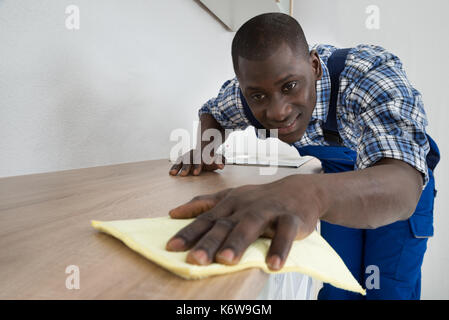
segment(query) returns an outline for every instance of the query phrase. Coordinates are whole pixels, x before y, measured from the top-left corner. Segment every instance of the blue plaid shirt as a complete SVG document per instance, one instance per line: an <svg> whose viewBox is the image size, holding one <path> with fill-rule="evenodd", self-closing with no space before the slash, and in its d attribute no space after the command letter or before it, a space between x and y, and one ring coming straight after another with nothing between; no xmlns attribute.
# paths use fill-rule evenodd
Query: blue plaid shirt
<svg viewBox="0 0 449 320"><path fill-rule="evenodd" d="M357 152L356 169L363 169L371 166L384 157L401 160L409 164L422 173L425 187L428 179L426 156L430 149L425 130L427 121L420 93L410 83L398 57L379 46L361 44L350 50L340 80L337 108L337 122L338 130L345 146ZM329 145L324 139L322 127L326 120L330 101L330 77L326 66L327 60L336 47L329 45L319 44L310 48L318 51L324 75L316 82L317 102L305 133L301 139L293 144L296 148L310 145ZM210 99L199 111L199 115L206 113L210 114L226 129L244 129L251 125L244 112L239 92L239 84L236 77L224 83L217 97Z"/></svg>

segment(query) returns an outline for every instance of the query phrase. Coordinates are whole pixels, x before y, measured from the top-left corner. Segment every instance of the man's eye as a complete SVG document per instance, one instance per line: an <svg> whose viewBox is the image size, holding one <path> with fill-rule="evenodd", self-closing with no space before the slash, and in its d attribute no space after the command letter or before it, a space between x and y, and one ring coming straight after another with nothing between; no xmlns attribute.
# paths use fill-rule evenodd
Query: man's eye
<svg viewBox="0 0 449 320"><path fill-rule="evenodd" d="M287 92L291 90L295 87L296 87L297 83L298 82L294 81L292 82L291 82L284 86L283 89L284 92Z"/></svg>
<svg viewBox="0 0 449 320"><path fill-rule="evenodd" d="M265 96L264 94L255 94L251 96L253 100L259 101L263 99Z"/></svg>

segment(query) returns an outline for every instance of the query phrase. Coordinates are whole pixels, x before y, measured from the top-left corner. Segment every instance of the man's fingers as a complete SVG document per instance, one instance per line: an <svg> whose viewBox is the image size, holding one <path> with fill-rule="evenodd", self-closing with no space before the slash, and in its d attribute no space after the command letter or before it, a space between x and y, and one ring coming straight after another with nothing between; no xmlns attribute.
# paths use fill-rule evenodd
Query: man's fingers
<svg viewBox="0 0 449 320"><path fill-rule="evenodd" d="M232 221L233 220L226 217L222 217L224 218L219 218L214 222L214 226L201 238L188 254L186 261L189 263L203 265L209 264L212 262L215 255L217 251L232 229L236 223Z"/></svg>
<svg viewBox="0 0 449 320"><path fill-rule="evenodd" d="M299 217L292 215L284 215L279 217L277 223L276 232L271 243L267 256L266 261L269 268L273 270L277 270L281 269L284 264L290 250L293 242L297 236L300 225L301 225Z"/></svg>
<svg viewBox="0 0 449 320"><path fill-rule="evenodd" d="M189 173L191 169L192 165L187 163L184 163L182 166L182 171L180 172L180 176L187 176Z"/></svg>
<svg viewBox="0 0 449 320"><path fill-rule="evenodd" d="M178 159L172 167L170 168L169 173L171 175L172 175L176 176L181 168L183 164L182 159Z"/></svg>
<svg viewBox="0 0 449 320"><path fill-rule="evenodd" d="M299 217L290 214L288 215L283 215L278 218L276 232L273 238L267 255L266 262L269 268L273 270L278 270L282 268L284 264L292 245L301 226L301 221Z"/></svg>
<svg viewBox="0 0 449 320"><path fill-rule="evenodd" d="M224 169L226 161L225 157L223 155L219 155L219 157L222 159L220 160L217 155L216 157L215 155L213 163L209 164L204 164L204 169L207 171L214 171L218 169Z"/></svg>
<svg viewBox="0 0 449 320"><path fill-rule="evenodd" d="M212 220L202 219L197 219L179 231L167 242L166 249L170 251L184 251L192 247L199 238L212 227L214 223Z"/></svg>
<svg viewBox="0 0 449 320"><path fill-rule="evenodd" d="M214 163L207 165L205 163L204 167L204 171L214 171L218 169L223 169L224 167L224 165L219 165L215 163Z"/></svg>
<svg viewBox="0 0 449 320"><path fill-rule="evenodd" d="M214 161L210 164L204 164L201 160L201 153L197 150L192 150L179 158L173 166L169 169L169 174L174 176L179 175L184 177L190 174L196 176L200 175L202 171L214 171L218 169L224 169L225 164L226 160L223 155L214 156Z"/></svg>
<svg viewBox="0 0 449 320"><path fill-rule="evenodd" d="M193 169L193 175L197 176L200 175L200 174L202 170L202 165L200 164L194 164Z"/></svg>
<svg viewBox="0 0 449 320"><path fill-rule="evenodd" d="M190 201L169 211L169 215L173 218L185 218L183 219L193 218L204 212L205 212L213 208L217 204L218 200L212 195L206 195L200 196L195 197Z"/></svg>
<svg viewBox="0 0 449 320"><path fill-rule="evenodd" d="M193 165L194 150L191 150L183 155L181 158L182 166L181 171L178 170L180 176L188 176L192 169Z"/></svg>
<svg viewBox="0 0 449 320"><path fill-rule="evenodd" d="M219 202L225 198L234 188L228 188L220 191L216 193L197 196L188 202L169 211L169 215L173 218L192 218L198 216L198 215L211 209Z"/></svg>
<svg viewBox="0 0 449 320"><path fill-rule="evenodd" d="M268 223L263 217L248 213L242 221L238 223L234 229L230 233L226 240L225 240L216 256L217 262L225 264L237 264L246 249L256 240L260 237Z"/></svg>
<svg viewBox="0 0 449 320"><path fill-rule="evenodd" d="M179 231L167 244L167 250L186 250L193 246L209 229L213 227L216 219L230 214L230 210L229 206L225 203L220 203L222 204L215 207L209 211L203 214L190 224ZM182 239L178 240L175 239Z"/></svg>
<svg viewBox="0 0 449 320"><path fill-rule="evenodd" d="M226 159L225 156L221 155L220 158L221 156L221 160L218 164L217 162L217 167L222 170L222 168L223 170L226 163Z"/></svg>

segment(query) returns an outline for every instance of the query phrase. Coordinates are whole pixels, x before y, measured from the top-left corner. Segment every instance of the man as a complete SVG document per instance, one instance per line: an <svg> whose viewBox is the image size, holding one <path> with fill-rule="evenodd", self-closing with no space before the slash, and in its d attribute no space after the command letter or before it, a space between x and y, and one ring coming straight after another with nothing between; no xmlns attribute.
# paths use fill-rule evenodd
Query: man
<svg viewBox="0 0 449 320"><path fill-rule="evenodd" d="M175 235L167 244L167 250L189 250L187 262L203 265L214 261L225 264L237 264L247 247L261 235L273 237L266 261L272 271L282 268L293 240L303 238L310 234L321 219L321 234L340 255L355 277L363 284L366 267L374 265L380 270L380 287L367 291L367 299L420 299L421 267L428 237L433 235L432 218L434 191L433 170L439 158L438 149L425 131L426 117L419 92L410 85L399 58L379 46L361 45L343 51L329 45L317 45L310 50L303 32L297 21L286 14L269 13L254 17L240 28L233 39L232 56L236 77L223 85L218 96L210 100L200 109L201 133L210 128L220 130L224 136L224 129L243 129L252 124L255 128L278 129L278 139L296 147L301 155L311 155L320 159L326 174L292 175L269 184L247 185L197 197L169 212L173 218L199 217ZM220 161L210 164L195 160L200 153L193 150L181 158L170 170L170 174L184 176L222 168ZM361 296L325 284L319 295L319 299L361 299ZM198 147L203 149L207 142L202 142Z"/></svg>

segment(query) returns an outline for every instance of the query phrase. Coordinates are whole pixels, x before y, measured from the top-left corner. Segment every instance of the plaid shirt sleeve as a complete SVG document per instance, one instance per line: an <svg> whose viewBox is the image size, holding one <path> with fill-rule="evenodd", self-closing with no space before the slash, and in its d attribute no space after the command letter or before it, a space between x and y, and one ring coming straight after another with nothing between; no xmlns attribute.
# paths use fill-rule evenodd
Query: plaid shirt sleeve
<svg viewBox="0 0 449 320"><path fill-rule="evenodd" d="M351 95L360 103L360 122L361 134L357 147L357 168L362 169L371 166L383 158L392 158L406 162L422 173L424 188L428 181L428 172L426 160L426 156L430 149L425 130L427 121L420 93L410 84L400 61L396 56L390 54L389 58L369 71L358 81Z"/></svg>
<svg viewBox="0 0 449 320"><path fill-rule="evenodd" d="M211 99L204 104L198 111L198 117L205 113L211 114L224 129L237 129L242 130L251 125L245 114L240 96L240 87L237 78L233 78L233 79L226 81L222 86L217 97Z"/></svg>

